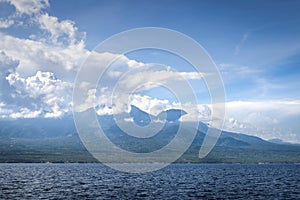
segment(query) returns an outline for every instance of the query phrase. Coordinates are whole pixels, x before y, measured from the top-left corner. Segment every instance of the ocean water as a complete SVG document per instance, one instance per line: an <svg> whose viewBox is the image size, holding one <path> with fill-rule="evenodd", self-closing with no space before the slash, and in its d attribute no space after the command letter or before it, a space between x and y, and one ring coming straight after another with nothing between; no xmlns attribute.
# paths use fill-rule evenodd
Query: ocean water
<svg viewBox="0 0 300 200"><path fill-rule="evenodd" d="M149 173L141 174L135 174L118 172L107 167L101 164L0 164L0 199L300 199L300 165L296 164L265 164L261 165L255 164L173 164L161 170Z"/></svg>

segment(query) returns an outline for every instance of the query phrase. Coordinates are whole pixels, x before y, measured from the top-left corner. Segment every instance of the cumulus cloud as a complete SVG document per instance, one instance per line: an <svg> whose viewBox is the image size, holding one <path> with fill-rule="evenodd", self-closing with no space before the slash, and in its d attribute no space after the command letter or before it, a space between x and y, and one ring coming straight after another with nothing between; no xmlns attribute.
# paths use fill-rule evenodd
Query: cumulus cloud
<svg viewBox="0 0 300 200"><path fill-rule="evenodd" d="M153 98L149 96L145 95L141 95L135 94L136 95L132 95L129 101L129 104L137 106L137 107L146 112L151 114L152 115L157 116L161 111L166 110L173 108L177 108L180 109L181 107L181 105L179 103L175 102L171 102L167 99L163 99Z"/></svg>
<svg viewBox="0 0 300 200"><path fill-rule="evenodd" d="M138 62L134 60L128 60L127 63L130 68L138 68L146 66L144 65L146 64L142 62Z"/></svg>
<svg viewBox="0 0 300 200"><path fill-rule="evenodd" d="M145 95L139 95L135 94L137 95L132 95L129 101L129 105L134 105L146 112L151 114L152 115L157 116L160 112L165 111L171 109L181 109L187 112L187 114L181 117L180 121L200 121L209 122L211 119L211 109L209 105L203 104L194 104L190 102L187 102L183 103L171 101L167 99L161 99L155 98Z"/></svg>
<svg viewBox="0 0 300 200"><path fill-rule="evenodd" d="M300 116L300 101L287 100L283 100L279 101L274 100L272 101L234 101L226 103L226 116L225 129L227 130L251 134L261 137L265 139L280 138L290 142L300 142L300 138L295 134L298 130L298 120Z"/></svg>
<svg viewBox="0 0 300 200"><path fill-rule="evenodd" d="M130 105L133 105L146 112L156 117L160 112L165 111L171 109L181 109L187 112L187 114L181 117L180 121L201 121L209 123L211 120L211 110L210 105L200 104L196 105L190 102L181 103L175 101L171 101L167 99L161 99L152 97L147 95L135 94L131 95L126 105L120 110L110 103L111 98L108 94L97 97L94 90L90 91L89 89L89 95L88 99L87 97L84 105L83 103L78 109L82 108L82 110L93 107L94 106L96 111L98 115L105 115L120 114L123 112L130 112Z"/></svg>
<svg viewBox="0 0 300 200"><path fill-rule="evenodd" d="M12 36L6 33L0 33L0 42L1 85L1 89L5 94L5 98L1 95L1 116L5 116L14 118L27 117L60 117L70 112L72 83L79 66L85 58L89 55L91 59L87 63L90 67L86 75L86 82L82 83L82 88L86 88L87 94L82 94L85 102L77 108L81 111L83 111L92 107L97 107L97 114L111 114L119 109L113 109L110 99L112 90L116 83L123 87L123 93L128 94L138 86L143 84L145 86L139 89L140 91L149 89L156 86L152 84L144 84L148 82L157 82L163 84L167 82L199 79L204 75L196 72L180 72L172 71L169 66L161 70L154 69L148 64L132 60L123 55L119 55L108 53L89 52L85 47L84 41L85 37L85 33L80 32L73 21L69 20L61 20L54 16L48 14L45 9L50 6L48 0L2 0L2 2L7 3L15 7L15 11L0 22L1 28L8 28L14 24L18 24L17 28L22 29L23 25L39 29L40 35L37 33L33 33L24 38ZM136 94L132 96L131 103L141 107L145 110L156 114L163 109L179 107L176 103ZM92 76L96 76L95 71L100 68L105 68L108 61L116 59L110 68L103 77L105 85L97 91L88 81ZM121 79L122 76L130 70L132 71Z"/></svg>
<svg viewBox="0 0 300 200"><path fill-rule="evenodd" d="M200 79L205 75L203 73L195 72L185 72L172 70L171 67L153 64L143 63L130 59L124 55L120 55L108 53L102 53L92 52L85 64L85 70L80 73L82 81L78 87L78 96L74 99L79 100L75 105L75 110L80 112L93 107L99 107L98 113L120 113L128 110L128 106L130 101L135 105L146 111L155 112L155 108L151 111L147 108L153 108L158 104L164 108L178 107L177 105L167 106L168 104L167 100L159 100L155 98L150 100L144 95L137 95L142 92L146 92L154 88L173 86L179 90L187 85L186 81ZM89 81L93 80L97 80L101 76L99 81L100 87L97 91L93 90L93 84ZM103 71L103 74L97 74L98 71ZM90 101L94 99L93 103ZM115 61L112 64L111 61ZM185 90L181 90L182 93Z"/></svg>
<svg viewBox="0 0 300 200"><path fill-rule="evenodd" d="M212 119L211 113L212 115L211 106L212 105L202 104L198 104L196 105L190 102L187 102L182 104L182 109L186 111L188 113L182 117L182 121L200 121L208 123L210 123Z"/></svg>
<svg viewBox="0 0 300 200"><path fill-rule="evenodd" d="M67 44L72 45L76 44L79 40L80 42L82 38L85 34L81 34L78 32L78 28L76 27L74 22L70 20L67 20L59 21L57 17L47 15L49 14L47 13L40 15L37 20L38 20L39 25L42 30L45 30L50 33L50 37L53 43L56 44L60 44L59 39L63 40L61 41L63 42L67 42Z"/></svg>
<svg viewBox="0 0 300 200"><path fill-rule="evenodd" d="M87 110L87 109L94 108L96 105L95 101L96 97L96 89L89 89L87 92L87 96L82 104L77 105L74 109L77 111L75 112L83 112ZM108 99L108 97L103 98L106 99Z"/></svg>
<svg viewBox="0 0 300 200"><path fill-rule="evenodd" d="M19 107L22 105L31 104L32 109L26 108L21 108L21 112L19 112L9 115L14 118L25 117L35 117L39 116L50 117L61 117L64 113L70 112L71 102L72 84L68 82L65 82L56 78L53 73L49 72L44 72L38 71L35 75L27 78L22 78L17 72L9 74L6 78L8 82L11 87L11 92L12 98L18 100L14 102L19 102Z"/></svg>
<svg viewBox="0 0 300 200"><path fill-rule="evenodd" d="M19 112L14 112L9 115L9 117L14 119L17 118L34 118L39 117L42 112L41 110L31 110L27 108L21 108Z"/></svg>
<svg viewBox="0 0 300 200"><path fill-rule="evenodd" d="M0 79L0 87L1 117L9 117L13 118L28 117L61 117L65 114L71 111L72 82L81 63L90 52L84 46L85 33L79 31L74 22L70 20L60 20L56 17L48 14L45 9L50 6L48 0L1 0L1 2L9 4L15 8L6 18L0 20L0 27L9 29L12 26L21 32L24 27L31 28L35 32L19 37L13 36L6 33L0 32Z"/></svg>
<svg viewBox="0 0 300 200"><path fill-rule="evenodd" d="M124 107L128 102L128 96L134 94L138 94L144 92L150 91L155 88L165 88L176 95L185 92L187 85L187 81L194 79L201 79L202 75L195 72L179 72L173 71L166 69L159 69L157 70L155 66L150 65L148 69L135 70L126 76L122 79L118 80L117 86L115 90L115 94L120 105L124 104ZM144 97L145 98L135 99L135 104L140 104L140 107L149 112L154 112L153 114L158 112L157 108L164 108L159 110L161 111L166 109L175 108L179 108L185 105L187 99L182 99L179 101L183 101L181 105L171 102L165 101L164 99L160 100L154 98L150 100ZM148 110L152 107L152 111ZM137 98L138 96L132 96Z"/></svg>
<svg viewBox="0 0 300 200"><path fill-rule="evenodd" d="M29 14L27 15L39 13L41 10L46 8L50 5L49 4L48 0L0 0L3 2L7 2L14 6L16 9L20 14Z"/></svg>
<svg viewBox="0 0 300 200"><path fill-rule="evenodd" d="M82 42L85 36L85 33L80 33L74 22L70 20L59 20L56 16L51 16L46 12L44 12L45 8L50 7L48 0L1 0L2 2L6 2L10 4L15 7L16 11L5 19L0 20L0 27L4 28L8 28L16 22L20 25L32 26L36 25L45 33L49 33L49 37L45 38L45 34L42 34L42 37L38 40L48 43L50 38L51 43L57 45L65 44L66 45L73 45ZM30 39L37 39L39 38L34 34L30 35Z"/></svg>
<svg viewBox="0 0 300 200"><path fill-rule="evenodd" d="M30 36L22 38L9 35L0 32L0 49L7 55L20 62L19 63L17 70L23 77L34 75L39 70L53 72L59 76L63 76L71 71L75 72L88 53L85 47L84 41L85 37L85 33L79 31L74 22L70 20L60 20L54 16L50 16L44 9L50 6L48 0L2 0L2 2L10 4L15 7L15 12L10 15L4 20L0 20L0 26L7 28L16 23L18 24L17 29L22 29L24 26L32 28L35 32L30 35Z"/></svg>
<svg viewBox="0 0 300 200"><path fill-rule="evenodd" d="M0 38L2 42L0 44L0 48L7 56L11 57L19 62L17 69L18 72L24 76L33 75L39 70L47 71L50 70L55 73L61 76L66 76L68 72L72 71L75 73L80 64L87 54L88 52L84 48L84 44L80 43L75 45L66 47L62 46L61 47L48 45L42 42L25 39L16 38L11 36L2 34L0 32Z"/></svg>

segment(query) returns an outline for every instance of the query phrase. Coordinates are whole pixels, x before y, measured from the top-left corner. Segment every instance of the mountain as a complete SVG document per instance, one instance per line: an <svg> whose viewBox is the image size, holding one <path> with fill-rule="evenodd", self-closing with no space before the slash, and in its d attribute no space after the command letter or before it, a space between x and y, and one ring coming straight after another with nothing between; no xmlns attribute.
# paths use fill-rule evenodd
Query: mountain
<svg viewBox="0 0 300 200"><path fill-rule="evenodd" d="M131 105L131 109L129 114L133 119L133 120L137 125L142 126L146 126L151 123L151 118L155 117L153 116L148 113L141 110L137 107L133 105Z"/></svg>
<svg viewBox="0 0 300 200"><path fill-rule="evenodd" d="M186 112L180 109L171 109L164 111L160 112L157 116L154 116L144 111L133 105L131 105L131 109L129 114L132 118L135 123L140 126L148 126L146 125L150 124L151 120L157 121L158 120L164 120L164 119L169 122L174 122L179 120L181 116L187 114Z"/></svg>
<svg viewBox="0 0 300 200"><path fill-rule="evenodd" d="M72 117L66 117L62 119L47 119L43 118L27 119L5 120L0 120L0 162L97 162L84 147L75 128L74 122ZM235 133L223 131L220 136L216 145L210 153L203 159L198 159L198 154L204 139L208 126L200 121L197 129L193 128L188 121L181 124L186 135L190 134L193 130L197 132L195 137L191 146L177 162L210 162L233 163L283 162L296 163L300 163L300 146L285 144L277 144L261 139L261 138L240 133ZM107 137L116 145L126 150L141 153L151 152L160 148L168 144L175 136L180 124L178 116L186 112L179 110L164 111L166 115L166 122L161 130L155 135L151 137L142 139L131 136L123 132L115 122L113 116L108 115L98 116L99 122ZM131 115L131 116L138 125L144 126L149 119L158 118L159 116L152 116L134 106Z"/></svg>
<svg viewBox="0 0 300 200"><path fill-rule="evenodd" d="M300 145L300 144L294 143L292 143L286 142L278 138L273 138L275 139L269 139L268 141L272 143L279 144L294 145Z"/></svg>
<svg viewBox="0 0 300 200"><path fill-rule="evenodd" d="M184 114L188 114L183 110L177 109L169 109L171 110L162 111L162 112L158 114L157 118L160 120L163 120L165 118L166 121L170 122L174 122L179 120L181 116L186 115Z"/></svg>
<svg viewBox="0 0 300 200"><path fill-rule="evenodd" d="M288 143L283 141L283 140L276 138L272 139L267 140L272 143L279 144L288 144Z"/></svg>

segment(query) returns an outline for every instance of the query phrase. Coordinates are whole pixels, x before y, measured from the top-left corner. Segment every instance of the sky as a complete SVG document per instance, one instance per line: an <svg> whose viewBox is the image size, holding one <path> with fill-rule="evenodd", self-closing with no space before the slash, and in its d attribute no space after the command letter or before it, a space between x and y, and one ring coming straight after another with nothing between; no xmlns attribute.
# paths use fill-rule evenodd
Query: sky
<svg viewBox="0 0 300 200"><path fill-rule="evenodd" d="M52 118L61 118L72 113L72 92L74 79L80 67L98 44L113 35L133 28L150 27L161 27L178 31L192 38L203 46L214 61L222 77L226 93L226 113L224 129L258 136L266 139L279 138L287 142L300 143L300 22L300 1L235 1L231 0L225 1L136 1L118 1L88 0L84 1L58 0L0 0L0 119L33 118L37 117ZM149 87L132 96L131 102L147 112L158 113L160 109L174 108L183 106L189 113L184 120L208 120L211 111L208 91L201 77L195 76L189 63L169 53L156 50L143 50L125 55L108 71L104 80L106 85L96 90L91 89L87 95L87 105L80 106L81 110L87 109L92 97L96 97L97 114L112 114L111 106L107 100L113 85L117 83L123 72L141 67L151 68L144 77L151 77L153 63L158 63L175 69L178 73L161 68L155 80L167 82L178 81L178 75L184 75L196 92L198 105L174 101L172 95L161 88ZM149 79L135 80L125 77L121 82L137 85ZM131 86L123 90L132 90ZM114 55L106 54L107 58ZM138 70L133 72L136 77Z"/></svg>

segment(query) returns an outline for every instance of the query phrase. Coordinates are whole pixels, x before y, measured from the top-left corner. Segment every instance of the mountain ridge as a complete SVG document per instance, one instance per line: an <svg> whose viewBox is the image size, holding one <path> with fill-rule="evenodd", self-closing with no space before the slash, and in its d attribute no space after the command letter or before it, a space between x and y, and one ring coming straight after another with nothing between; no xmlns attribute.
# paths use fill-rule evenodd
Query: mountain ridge
<svg viewBox="0 0 300 200"><path fill-rule="evenodd" d="M42 118L26 119L0 120L0 162L97 162L84 147L76 130L72 116L60 119ZM194 131L198 131L190 147L176 162L197 162L238 163L279 162L300 163L300 146L296 146L287 144L275 144L257 137L240 133L235 133L226 131L222 131L221 135L212 151L203 159L198 159L198 153L203 141L206 132L209 127L204 122L199 122L197 129L192 129L188 122L184 122L184 130L187 135ZM141 140L128 135L121 130L114 122L114 117L108 114L103 116L98 116L99 121L107 136L116 145L126 150L141 153L150 152L160 148L169 143L175 136L179 126L180 121L167 121L161 131L156 135L146 139Z"/></svg>

